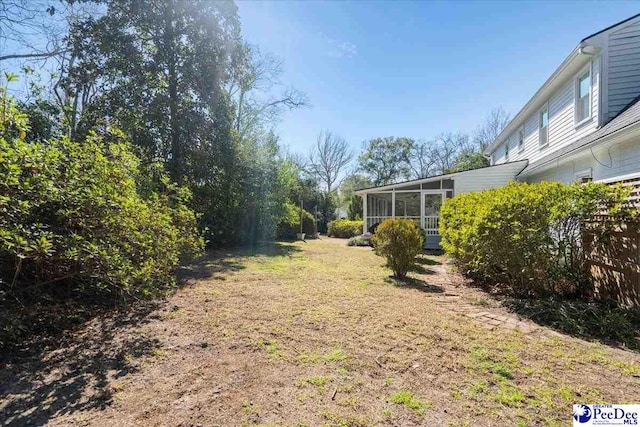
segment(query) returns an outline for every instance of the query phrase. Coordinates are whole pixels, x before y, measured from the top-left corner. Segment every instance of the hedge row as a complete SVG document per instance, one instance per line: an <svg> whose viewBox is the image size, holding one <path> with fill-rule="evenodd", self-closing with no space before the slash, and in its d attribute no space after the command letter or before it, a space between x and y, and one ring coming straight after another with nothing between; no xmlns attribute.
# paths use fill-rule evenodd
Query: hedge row
<svg viewBox="0 0 640 427"><path fill-rule="evenodd" d="M85 292L107 294L119 299L128 295L144 296L158 293L173 281L173 272L178 264L203 250L203 240L197 228L197 217L189 207L190 194L188 190L171 183L160 167L141 165L128 142L115 130L103 137L92 133L85 141L73 142L66 138L34 143L24 142L29 130L25 115L0 93L4 110L0 116L0 177L0 298L5 292L17 299L43 300L52 296L72 297Z"/></svg>
<svg viewBox="0 0 640 427"><path fill-rule="evenodd" d="M591 293L591 276L585 260L583 240L587 220L604 210L619 218L625 211L624 202L629 192L622 188L593 183L569 185L558 183L543 182L538 184L513 183L501 188L459 195L446 201L441 211L440 230L442 237L441 245L465 272L477 279L500 285L508 293L519 296L536 296L552 294L585 296ZM595 232L599 239L606 240L609 230L616 224L608 222L607 229L600 229Z"/></svg>
<svg viewBox="0 0 640 427"><path fill-rule="evenodd" d="M277 238L286 240L295 239L298 232L300 232L300 208L290 203L286 203L285 208L285 213L277 225L276 234ZM303 224L302 231L306 234L306 238L312 238L317 232L317 225L312 214L304 210L303 211Z"/></svg>
<svg viewBox="0 0 640 427"><path fill-rule="evenodd" d="M360 235L362 234L363 226L363 221L355 220L341 219L329 222L328 227L328 236L332 237L345 238L349 238Z"/></svg>

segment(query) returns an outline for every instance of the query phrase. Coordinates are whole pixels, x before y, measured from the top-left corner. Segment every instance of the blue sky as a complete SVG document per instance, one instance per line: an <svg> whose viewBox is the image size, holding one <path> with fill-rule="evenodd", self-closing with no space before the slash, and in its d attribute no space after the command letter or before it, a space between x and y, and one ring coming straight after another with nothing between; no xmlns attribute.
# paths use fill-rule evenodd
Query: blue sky
<svg viewBox="0 0 640 427"><path fill-rule="evenodd" d="M245 40L284 60L283 82L307 94L312 104L311 108L286 113L278 127L282 143L295 152L306 154L322 128L343 136L357 151L364 140L379 136L404 136L429 140L442 132L473 132L483 121L492 108L501 106L513 115L519 110L582 38L640 12L640 2L556 2L546 1L524 2L457 2L290 1L263 2L242 0L238 2Z"/></svg>

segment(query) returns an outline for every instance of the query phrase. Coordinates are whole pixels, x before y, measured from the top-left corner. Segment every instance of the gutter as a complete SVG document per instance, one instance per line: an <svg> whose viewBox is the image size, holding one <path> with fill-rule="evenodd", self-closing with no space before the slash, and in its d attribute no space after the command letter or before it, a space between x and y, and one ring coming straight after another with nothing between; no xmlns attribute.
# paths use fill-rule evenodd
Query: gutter
<svg viewBox="0 0 640 427"><path fill-rule="evenodd" d="M576 151L592 148L596 145L603 142L603 140L610 139L610 140L606 142L614 144L619 143L618 139L624 138L628 136L633 137L635 132L640 133L640 121L630 124L616 131L598 138L591 142L573 149L563 154L548 160L535 166L530 169L526 168L516 177L525 177L542 168L561 159L563 159L576 153Z"/></svg>

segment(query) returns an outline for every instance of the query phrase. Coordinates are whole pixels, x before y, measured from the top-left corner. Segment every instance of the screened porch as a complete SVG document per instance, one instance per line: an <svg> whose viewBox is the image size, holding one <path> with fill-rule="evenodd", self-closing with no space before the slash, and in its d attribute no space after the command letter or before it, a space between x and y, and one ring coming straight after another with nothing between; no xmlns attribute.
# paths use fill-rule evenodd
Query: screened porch
<svg viewBox="0 0 640 427"><path fill-rule="evenodd" d="M440 237L438 231L440 209L445 199L453 197L454 193L454 181L450 179L435 179L427 182L398 184L389 188L381 187L362 191L363 203L364 232L375 232L375 227L387 218L401 218L413 220L424 230L427 236L426 248L439 248Z"/></svg>

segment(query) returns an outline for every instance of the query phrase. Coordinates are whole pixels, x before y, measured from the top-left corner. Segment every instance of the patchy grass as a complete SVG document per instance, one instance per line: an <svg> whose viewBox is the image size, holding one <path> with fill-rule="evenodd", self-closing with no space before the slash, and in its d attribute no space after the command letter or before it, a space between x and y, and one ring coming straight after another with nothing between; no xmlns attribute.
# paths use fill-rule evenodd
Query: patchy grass
<svg viewBox="0 0 640 427"><path fill-rule="evenodd" d="M431 403L427 401L416 398L413 394L407 391L399 391L389 396L389 400L394 403L405 406L413 411L417 414L423 414L425 410L431 407Z"/></svg>
<svg viewBox="0 0 640 427"><path fill-rule="evenodd" d="M298 384L303 385L307 383L318 387L323 387L327 384L332 381L332 378L324 376L313 376L311 377L305 378Z"/></svg>
<svg viewBox="0 0 640 427"><path fill-rule="evenodd" d="M507 425L566 425L574 402L611 403L640 401L639 354L601 344L539 331L526 335L520 331L504 329L486 330L478 322L453 311L457 302L475 305L486 311L503 310L493 298L477 289L458 286L464 281L449 269L445 256L420 256L420 269L410 273L410 280L399 284L388 280L390 273L369 248L347 247L343 240L328 239L273 245L253 251L238 251L213 254L195 270L199 273L164 306L134 326L122 325L107 336L101 323L78 332L64 344L79 350L71 353L53 349L42 358L46 370L34 362L22 361L0 370L0 410L8 425L201 425L381 426L404 425L498 426ZM114 360L124 366L115 371Z"/></svg>
<svg viewBox="0 0 640 427"><path fill-rule="evenodd" d="M333 362L342 361L346 359L347 355L344 350L338 349L336 349L323 356L323 359L327 362Z"/></svg>

